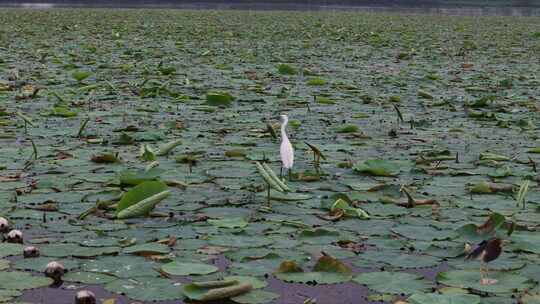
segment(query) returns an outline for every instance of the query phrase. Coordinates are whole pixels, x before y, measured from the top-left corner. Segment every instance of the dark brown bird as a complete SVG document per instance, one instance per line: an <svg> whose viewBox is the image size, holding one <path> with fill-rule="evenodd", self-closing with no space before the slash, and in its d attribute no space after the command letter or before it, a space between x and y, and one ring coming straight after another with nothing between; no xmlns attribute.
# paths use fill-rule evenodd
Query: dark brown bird
<svg viewBox="0 0 540 304"><path fill-rule="evenodd" d="M486 241L486 239L479 244L468 254L467 253L466 259L476 259L481 262L480 273L481 279L479 284L486 285L491 285L497 283L497 280L488 278L488 270L487 263L491 262L499 257L502 251L503 240L499 238L493 238Z"/></svg>

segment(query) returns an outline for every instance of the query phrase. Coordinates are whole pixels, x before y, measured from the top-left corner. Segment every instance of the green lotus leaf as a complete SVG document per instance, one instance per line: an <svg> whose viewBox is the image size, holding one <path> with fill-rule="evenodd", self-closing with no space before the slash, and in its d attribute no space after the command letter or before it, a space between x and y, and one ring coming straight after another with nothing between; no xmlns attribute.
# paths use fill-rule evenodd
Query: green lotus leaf
<svg viewBox="0 0 540 304"><path fill-rule="evenodd" d="M385 271L381 272L372 272L360 274L354 277L353 281L365 285L369 288L380 293L401 294L411 294L430 290L434 285L430 282L422 278L422 276L408 273L398 272L388 272Z"/></svg>
<svg viewBox="0 0 540 304"><path fill-rule="evenodd" d="M165 272L172 275L182 276L193 275L203 275L213 273L218 271L218 268L212 265L196 263L187 263L176 261L175 261L162 265L161 269Z"/></svg>

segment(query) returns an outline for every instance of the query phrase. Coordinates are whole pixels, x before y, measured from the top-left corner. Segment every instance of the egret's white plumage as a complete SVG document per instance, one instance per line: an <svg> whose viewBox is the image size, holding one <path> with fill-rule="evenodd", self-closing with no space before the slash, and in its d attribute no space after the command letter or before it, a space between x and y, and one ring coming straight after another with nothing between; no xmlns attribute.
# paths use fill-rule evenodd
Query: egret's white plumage
<svg viewBox="0 0 540 304"><path fill-rule="evenodd" d="M294 161L294 151L286 133L286 128L288 121L287 115L281 115L281 137L282 139L280 149L280 154L282 163L282 167L290 170L292 168Z"/></svg>

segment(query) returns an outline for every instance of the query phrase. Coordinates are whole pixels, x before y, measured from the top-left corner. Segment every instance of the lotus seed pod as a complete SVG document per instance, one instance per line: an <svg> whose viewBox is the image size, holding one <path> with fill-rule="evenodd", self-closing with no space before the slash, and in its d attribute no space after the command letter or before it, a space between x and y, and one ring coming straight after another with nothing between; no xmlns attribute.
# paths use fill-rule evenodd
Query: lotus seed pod
<svg viewBox="0 0 540 304"><path fill-rule="evenodd" d="M11 230L7 235L6 240L7 242L12 243L18 243L22 244L23 242L23 235L21 231L19 230Z"/></svg>
<svg viewBox="0 0 540 304"><path fill-rule="evenodd" d="M29 258L38 257L40 256L40 252L38 248L33 246L28 246L24 248L23 254L24 258Z"/></svg>
<svg viewBox="0 0 540 304"><path fill-rule="evenodd" d="M96 298L94 293L88 290L80 290L82 291L78 291L75 298L75 304L96 304Z"/></svg>
<svg viewBox="0 0 540 304"><path fill-rule="evenodd" d="M52 279L56 282L61 282L63 276L65 272L65 269L63 264L59 262L53 261L49 263L48 263L46 267L45 274L48 277Z"/></svg>
<svg viewBox="0 0 540 304"><path fill-rule="evenodd" d="M0 233L4 233L9 231L9 224L8 220L2 217L0 217Z"/></svg>

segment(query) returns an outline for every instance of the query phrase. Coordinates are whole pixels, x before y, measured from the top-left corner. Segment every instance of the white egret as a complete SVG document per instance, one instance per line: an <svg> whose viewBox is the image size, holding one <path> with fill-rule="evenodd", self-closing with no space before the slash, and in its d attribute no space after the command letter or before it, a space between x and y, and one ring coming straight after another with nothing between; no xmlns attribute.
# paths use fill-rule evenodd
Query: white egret
<svg viewBox="0 0 540 304"><path fill-rule="evenodd" d="M280 154L282 163L281 172L281 176L283 168L288 169L289 178L290 180L291 171L294 161L294 151L292 146L289 140L286 132L286 128L288 121L288 115L281 115L281 137L282 139L280 149Z"/></svg>

